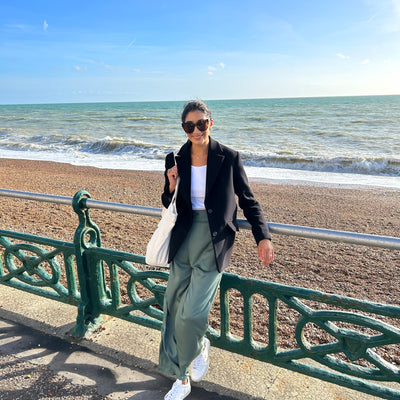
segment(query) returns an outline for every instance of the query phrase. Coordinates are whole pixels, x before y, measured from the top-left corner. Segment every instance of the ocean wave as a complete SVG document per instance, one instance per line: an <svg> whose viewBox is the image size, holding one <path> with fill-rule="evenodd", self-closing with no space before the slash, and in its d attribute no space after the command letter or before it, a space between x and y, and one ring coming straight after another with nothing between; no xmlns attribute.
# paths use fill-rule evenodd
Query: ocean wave
<svg viewBox="0 0 400 400"><path fill-rule="evenodd" d="M9 128L0 128L0 140L4 140L11 136L13 132L13 130Z"/></svg>
<svg viewBox="0 0 400 400"><path fill-rule="evenodd" d="M129 140L117 139L105 139L103 140L98 140L94 142L84 144L80 146L80 150L86 152L96 154L112 154L135 153L140 153L145 152L147 148L152 147L142 143L141 144L133 142Z"/></svg>
<svg viewBox="0 0 400 400"><path fill-rule="evenodd" d="M0 149L6 150L32 152L79 154L85 157L100 155L109 156L119 156L152 159L161 159L171 150L168 140L164 146L160 141L156 144L130 138L107 136L101 139L81 136L64 136L59 133L47 136L33 135L28 138L15 135L8 135L0 136ZM294 149L287 149L266 154L262 152L246 151L240 151L244 165L252 167L262 167L292 169L310 171L353 173L371 175L391 176L395 177L400 176L400 158L390 157L361 157L318 155L301 155Z"/></svg>
<svg viewBox="0 0 400 400"><path fill-rule="evenodd" d="M244 165L249 167L268 168L277 168L295 170L361 174L383 176L400 177L400 159L388 158L378 158L320 157L309 157L299 156L290 152L273 155L257 155L241 152ZM156 145L135 143L121 140L101 140L91 143L77 143L68 147L55 144L9 142L5 147L0 141L0 149L25 152L38 152L56 155L62 153L69 154L74 157L100 157L104 156L111 157L140 158L158 160L163 159L167 153L173 149Z"/></svg>
<svg viewBox="0 0 400 400"><path fill-rule="evenodd" d="M128 116L124 115L126 116L114 116L106 117L108 116L100 117L91 117L87 118L88 121L93 122L105 122L112 123L113 120L118 122L118 123L126 121L135 122L163 122L168 120L166 118L156 117L152 117L140 116L134 117Z"/></svg>
<svg viewBox="0 0 400 400"><path fill-rule="evenodd" d="M136 157L157 157L161 154L162 158L166 153L166 147L143 142L132 139L128 139L116 137L106 137L103 139L88 138L86 141L82 136L77 137L71 136L64 136L58 135L40 136L32 136L23 140L17 136L9 137L4 141L0 141L0 149L7 150L31 152L29 151L53 153L63 152L73 154L80 153L96 155L119 155L123 154L132 155Z"/></svg>
<svg viewBox="0 0 400 400"><path fill-rule="evenodd" d="M369 175L391 176L395 177L400 176L400 159L388 158L366 158L356 157L352 158L346 157L305 157L292 154L268 155L270 156L261 155L257 156L249 154L242 155L244 165L254 167L262 167L277 168L292 169L310 171L333 172L340 173L353 173Z"/></svg>
<svg viewBox="0 0 400 400"><path fill-rule="evenodd" d="M367 180L369 175L390 176L392 180L399 180L400 172L400 96L363 98L285 99L266 99L235 101L215 101L213 135L219 141L240 151L245 165L251 169L270 170L277 169L293 171L293 176L297 173L331 172L363 174ZM186 139L179 127L180 102L149 103L125 103L0 106L0 153L5 154L11 153L24 158L28 153L35 159L60 159L99 165L105 160L115 163L125 162L129 165L164 165L161 161L169 151L178 149Z"/></svg>

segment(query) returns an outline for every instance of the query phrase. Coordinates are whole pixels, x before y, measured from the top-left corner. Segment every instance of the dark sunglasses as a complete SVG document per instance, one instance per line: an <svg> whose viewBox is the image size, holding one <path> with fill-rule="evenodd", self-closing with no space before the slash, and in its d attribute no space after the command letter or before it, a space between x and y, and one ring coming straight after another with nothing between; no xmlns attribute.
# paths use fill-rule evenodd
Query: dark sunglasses
<svg viewBox="0 0 400 400"><path fill-rule="evenodd" d="M187 134L192 134L194 131L195 127L196 127L202 132L207 130L209 126L209 119L201 119L194 123L190 121L182 123L182 127Z"/></svg>

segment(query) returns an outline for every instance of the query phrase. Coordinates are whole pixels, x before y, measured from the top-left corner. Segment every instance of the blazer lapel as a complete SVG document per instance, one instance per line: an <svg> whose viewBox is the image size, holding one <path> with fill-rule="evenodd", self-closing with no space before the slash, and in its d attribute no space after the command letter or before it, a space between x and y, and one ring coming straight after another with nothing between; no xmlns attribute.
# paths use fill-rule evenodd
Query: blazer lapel
<svg viewBox="0 0 400 400"><path fill-rule="evenodd" d="M210 137L210 141L208 153L207 167L206 190L206 198L211 190L214 184L225 157L222 153L222 149L219 145L219 143Z"/></svg>
<svg viewBox="0 0 400 400"><path fill-rule="evenodd" d="M183 145L181 149L176 156L176 158L180 180L179 191L181 195L190 206L191 204L191 154L190 150L191 144L189 140L185 145Z"/></svg>

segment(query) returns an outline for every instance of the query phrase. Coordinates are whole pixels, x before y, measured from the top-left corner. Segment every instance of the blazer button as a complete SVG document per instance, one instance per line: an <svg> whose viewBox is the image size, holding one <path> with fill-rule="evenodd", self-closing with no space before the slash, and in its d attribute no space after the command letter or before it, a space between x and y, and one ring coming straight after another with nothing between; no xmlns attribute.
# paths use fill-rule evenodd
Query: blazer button
<svg viewBox="0 0 400 400"><path fill-rule="evenodd" d="M212 209L208 209L208 213L211 214L213 213L213 210Z"/></svg>
<svg viewBox="0 0 400 400"><path fill-rule="evenodd" d="M214 237L216 237L218 233L215 231L212 233L213 238Z"/></svg>

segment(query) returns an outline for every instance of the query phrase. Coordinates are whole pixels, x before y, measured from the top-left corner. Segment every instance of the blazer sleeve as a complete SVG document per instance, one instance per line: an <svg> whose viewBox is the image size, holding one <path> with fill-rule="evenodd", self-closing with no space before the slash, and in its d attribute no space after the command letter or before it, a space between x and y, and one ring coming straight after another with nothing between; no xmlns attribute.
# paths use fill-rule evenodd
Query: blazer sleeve
<svg viewBox="0 0 400 400"><path fill-rule="evenodd" d="M249 185L247 176L245 172L241 158L239 153L237 153L234 165L234 182L235 192L238 197L239 206L243 211L245 217L251 226L253 235L257 244L263 239L267 239L271 240L271 236L260 205L255 198Z"/></svg>
<svg viewBox="0 0 400 400"><path fill-rule="evenodd" d="M171 168L175 165L175 162L174 153L172 152L168 154L167 155L165 159L165 165L164 178L165 180L163 194L162 192L161 199L162 203L165 208L168 208L169 204L171 203L174 192L170 193L169 190L169 180L167 176L167 170Z"/></svg>

